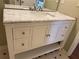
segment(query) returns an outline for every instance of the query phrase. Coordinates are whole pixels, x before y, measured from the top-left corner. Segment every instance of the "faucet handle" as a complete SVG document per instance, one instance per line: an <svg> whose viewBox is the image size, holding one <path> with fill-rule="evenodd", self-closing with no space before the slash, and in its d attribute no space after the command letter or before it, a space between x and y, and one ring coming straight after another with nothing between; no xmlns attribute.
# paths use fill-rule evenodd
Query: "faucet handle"
<svg viewBox="0 0 79 59"><path fill-rule="evenodd" d="M35 9L33 7L29 7L29 10L33 11Z"/></svg>

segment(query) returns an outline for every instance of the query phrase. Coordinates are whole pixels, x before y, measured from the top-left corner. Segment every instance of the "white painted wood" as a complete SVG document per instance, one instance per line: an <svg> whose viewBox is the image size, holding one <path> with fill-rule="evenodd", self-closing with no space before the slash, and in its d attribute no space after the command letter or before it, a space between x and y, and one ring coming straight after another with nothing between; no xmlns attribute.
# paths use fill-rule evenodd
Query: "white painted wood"
<svg viewBox="0 0 79 59"><path fill-rule="evenodd" d="M29 51L25 52L21 54L17 54L16 57L16 59L31 59L37 57L41 55L43 55L50 52L54 51L61 48L59 44L57 43L58 44L53 44L46 46L42 47Z"/></svg>
<svg viewBox="0 0 79 59"><path fill-rule="evenodd" d="M64 29L66 30L67 30L67 31L64 36L64 40L62 44L62 47L64 47L64 45L65 45L70 34L76 22L77 21L70 21L67 23L68 29Z"/></svg>
<svg viewBox="0 0 79 59"><path fill-rule="evenodd" d="M49 27L49 32L48 32L51 35L48 37L48 39L46 39L46 44L51 44L51 43L54 43L59 41L65 40L61 37L61 33L64 33L65 34L64 32L61 32L63 30L64 31L63 28L65 28L63 26L66 26L66 24L63 24L68 21L55 21L55 22L51 22L50 27ZM61 31L58 30L61 30ZM57 37L57 36L59 36ZM62 28L61 28L62 27Z"/></svg>
<svg viewBox="0 0 79 59"><path fill-rule="evenodd" d="M35 48L45 45L44 42L45 42L45 38L47 34L45 33L49 30L47 30L48 28L48 24L42 25L40 23L39 27L38 25L33 26L32 29L32 48Z"/></svg>
<svg viewBox="0 0 79 59"><path fill-rule="evenodd" d="M67 53L68 56L71 56L75 49L79 43L79 32L78 32L70 48Z"/></svg>
<svg viewBox="0 0 79 59"><path fill-rule="evenodd" d="M31 28L29 27L18 27L13 29L14 42L14 47L15 53L18 53L29 50L31 47Z"/></svg>
<svg viewBox="0 0 79 59"><path fill-rule="evenodd" d="M46 44L56 43L55 42L66 40L64 39L66 38L67 39L70 32L73 27L73 25L76 23L73 21L55 21L57 22L52 22L49 27L49 29L50 29L48 33L51 35L47 38L49 39L46 39ZM64 42L64 44L65 44L65 43Z"/></svg>
<svg viewBox="0 0 79 59"><path fill-rule="evenodd" d="M57 32L56 40L61 41L62 39L63 41L65 37L67 34L68 36L70 32L68 31L71 31L72 27L73 27L72 22L74 25L73 21L62 21L58 24L60 25L58 29L58 34ZM68 34L68 32L69 32L69 33Z"/></svg>
<svg viewBox="0 0 79 59"><path fill-rule="evenodd" d="M29 27L16 27L18 28L13 28L13 32L14 40L18 40L24 38L29 39L31 32L30 34L31 28Z"/></svg>
<svg viewBox="0 0 79 59"><path fill-rule="evenodd" d="M15 59L15 55L23 52L27 51L31 52L28 50L32 50L32 49L44 46L55 43L61 41L65 42L66 41L71 30L73 26L75 21L54 21L56 22L52 21L54 22L36 22L22 23L17 23L9 24L5 24L5 28L7 32L6 33L6 34L8 38L7 39L9 51L10 58L14 58ZM49 48L49 51L52 51L57 50L55 49L58 48L56 49L60 49L58 46L55 47L57 48L54 47L51 47ZM60 37L63 32L64 36L63 38L61 37ZM64 42L63 44L62 43L60 44L61 46L62 49L62 45L64 46ZM24 46L20 45L23 43L24 43ZM53 48L55 50L52 50L50 48ZM45 50L46 54L48 51L46 50ZM38 55L45 53L43 52ZM28 53L27 57L29 55L30 56ZM67 25L67 29L66 27ZM24 31L24 35L23 33Z"/></svg>
<svg viewBox="0 0 79 59"><path fill-rule="evenodd" d="M8 48L9 54L9 58L11 59L15 59L14 51L13 40L12 29L12 25L10 24L5 24L5 28L7 40Z"/></svg>

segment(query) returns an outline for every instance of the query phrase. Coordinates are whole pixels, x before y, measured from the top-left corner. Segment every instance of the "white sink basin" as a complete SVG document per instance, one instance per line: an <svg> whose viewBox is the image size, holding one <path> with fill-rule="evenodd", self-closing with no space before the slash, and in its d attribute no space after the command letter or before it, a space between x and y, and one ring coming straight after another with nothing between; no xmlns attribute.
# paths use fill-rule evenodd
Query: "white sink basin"
<svg viewBox="0 0 79 59"><path fill-rule="evenodd" d="M40 17L46 17L47 16L54 17L56 16L49 13L47 13L40 11L30 11L29 14L34 15Z"/></svg>

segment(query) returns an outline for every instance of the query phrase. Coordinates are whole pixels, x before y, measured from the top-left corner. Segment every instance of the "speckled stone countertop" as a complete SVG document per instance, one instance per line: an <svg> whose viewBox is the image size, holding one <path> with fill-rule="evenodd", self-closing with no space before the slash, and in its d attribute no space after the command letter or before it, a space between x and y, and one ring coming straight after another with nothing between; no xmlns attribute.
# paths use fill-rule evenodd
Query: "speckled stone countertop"
<svg viewBox="0 0 79 59"><path fill-rule="evenodd" d="M27 10L13 9L8 9L10 8L6 9L8 8L4 9L3 18L3 23L8 23L21 22L34 21L49 21L62 20L75 20L75 18L65 15L59 12L53 12L49 11L51 12L47 11L33 11ZM10 5L10 7L11 7L11 6ZM21 6L21 8L22 8L22 7Z"/></svg>

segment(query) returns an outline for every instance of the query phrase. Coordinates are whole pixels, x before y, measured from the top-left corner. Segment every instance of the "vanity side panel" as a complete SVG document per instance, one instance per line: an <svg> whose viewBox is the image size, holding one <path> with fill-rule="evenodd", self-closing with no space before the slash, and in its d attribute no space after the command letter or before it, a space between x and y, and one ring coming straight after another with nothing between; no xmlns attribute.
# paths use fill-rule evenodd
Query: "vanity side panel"
<svg viewBox="0 0 79 59"><path fill-rule="evenodd" d="M9 54L9 58L11 59L15 59L14 50L12 49L14 49L13 45L13 41L12 32L12 25L10 24L5 24L5 28L7 41Z"/></svg>
<svg viewBox="0 0 79 59"><path fill-rule="evenodd" d="M61 45L62 48L64 48L64 44L65 45L70 34L76 22L77 21L70 20L72 21L69 21L71 25L70 26L68 30L67 31L66 35L64 36L64 40Z"/></svg>

